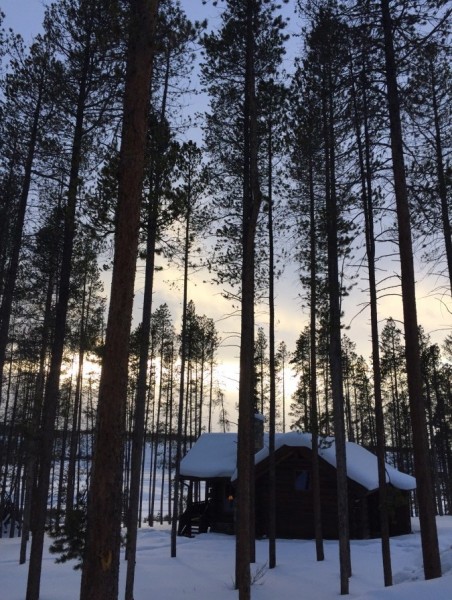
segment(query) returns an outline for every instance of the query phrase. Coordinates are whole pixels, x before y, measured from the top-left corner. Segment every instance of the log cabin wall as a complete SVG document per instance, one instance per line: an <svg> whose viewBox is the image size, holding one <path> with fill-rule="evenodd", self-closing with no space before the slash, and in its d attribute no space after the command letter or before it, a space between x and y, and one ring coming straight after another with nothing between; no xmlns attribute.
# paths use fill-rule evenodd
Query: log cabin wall
<svg viewBox="0 0 452 600"><path fill-rule="evenodd" d="M310 539L314 538L314 524L312 500L312 479L311 450L305 447L293 447L283 446L276 452L276 535L280 538L291 538ZM355 540L380 536L379 505L378 491L370 491L348 478L349 495L350 537ZM235 486L228 478L219 478L206 481L208 492L210 529L214 532L233 534L234 530ZM324 460L319 459L322 512L323 536L326 539L337 539L337 498L336 469ZM390 525L390 536L411 533L411 526L409 500L409 492L401 491L388 484L388 494ZM269 495L268 458L256 465L256 502L255 506L256 522L256 535L260 537L268 535Z"/></svg>
<svg viewBox="0 0 452 600"><path fill-rule="evenodd" d="M276 498L276 537L309 539L314 537L314 522L311 483L312 479L311 450L307 448L282 447L277 453ZM378 492L370 492L349 478L348 482L349 494L349 513L350 535L352 539L363 539L379 536L380 532L378 500ZM336 469L322 459L319 463L322 512L323 535L325 539L338 539L337 523L337 496ZM256 467L256 534L263 537L268 534L269 490L267 460ZM408 493L397 490L388 485L391 517L390 530L392 536L411 532L408 498Z"/></svg>
<svg viewBox="0 0 452 600"><path fill-rule="evenodd" d="M306 448L295 448L283 447L277 452L276 499L276 537L297 538L314 538L314 525L312 499L311 474L312 470L310 457L311 451ZM321 460L320 473L320 479L322 503L322 513L323 533L325 538L337 538L337 513L336 470L327 463ZM268 519L268 472L265 462L256 468L256 531L258 535L266 535Z"/></svg>

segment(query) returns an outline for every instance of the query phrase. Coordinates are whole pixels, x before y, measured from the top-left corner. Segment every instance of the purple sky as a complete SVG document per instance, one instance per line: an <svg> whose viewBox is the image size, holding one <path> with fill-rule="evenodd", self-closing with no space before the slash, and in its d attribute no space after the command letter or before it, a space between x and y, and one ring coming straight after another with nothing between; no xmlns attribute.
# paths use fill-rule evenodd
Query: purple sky
<svg viewBox="0 0 452 600"><path fill-rule="evenodd" d="M40 31L45 5L51 2L48 0L0 0L0 8L6 16L4 25L8 28L11 27L16 33L20 33L24 38L26 42L30 42L33 36ZM189 17L193 20L200 20L206 17L211 17L218 14L219 10L212 7L211 2L207 5L203 5L201 0L182 0L181 3L184 7Z"/></svg>
<svg viewBox="0 0 452 600"><path fill-rule="evenodd" d="M33 36L40 32L42 20L44 12L44 0L0 0L0 6L3 13L5 13L5 19L4 24L6 28L11 27L16 33L20 33L24 38L25 42L30 42Z"/></svg>

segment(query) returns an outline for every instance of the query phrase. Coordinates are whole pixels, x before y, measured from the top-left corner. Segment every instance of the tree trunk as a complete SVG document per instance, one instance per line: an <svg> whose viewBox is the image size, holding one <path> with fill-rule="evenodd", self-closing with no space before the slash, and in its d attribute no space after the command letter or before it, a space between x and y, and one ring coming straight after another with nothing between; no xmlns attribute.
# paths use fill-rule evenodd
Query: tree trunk
<svg viewBox="0 0 452 600"><path fill-rule="evenodd" d="M78 366L74 398L74 403L72 411L72 423L70 436L67 479L66 498L66 523L68 523L69 514L73 510L74 504L75 479L76 469L76 456L78 444L80 437L80 431L78 426L82 397L83 367L86 341L85 336L86 325L89 313L89 297L87 301L86 285L87 273L85 269L81 311L80 332L79 343Z"/></svg>
<svg viewBox="0 0 452 600"><path fill-rule="evenodd" d="M426 424L425 406L423 397L415 290L415 281L410 218L406 180L402 133L393 36L393 27L388 0L381 0L385 55L387 95L390 121L391 147L397 214L400 258L401 266L401 278L405 339L405 346L409 399L413 436L413 448L421 533L425 578L430 579L442 576L435 516L435 508L430 469Z"/></svg>
<svg viewBox="0 0 452 600"><path fill-rule="evenodd" d="M447 264L450 290L452 295L452 233L447 195L446 175L445 173L443 153L443 146L441 134L440 121L438 106L438 93L435 68L433 58L430 58L429 62L433 112L434 114L435 146L438 185L438 189L441 205L441 212L445 249Z"/></svg>
<svg viewBox="0 0 452 600"><path fill-rule="evenodd" d="M128 374L128 351L133 301L133 293L138 243L140 210L146 140L148 105L152 65L154 31L158 0L131 0L130 5L130 18L122 135L119 171L119 188L115 243L115 251L110 302L98 403L98 423L88 503L87 539L83 565L80 600L117 599L118 587L121 515L122 450Z"/></svg>
<svg viewBox="0 0 452 600"><path fill-rule="evenodd" d="M378 322L378 309L375 260L375 244L372 194L372 175L370 155L370 141L368 117L368 104L367 100L368 84L366 74L366 65L362 64L362 103L364 134L364 148L361 136L355 80L352 73L352 92L361 182L361 192L365 225L365 234L368 269L371 327L373 378L374 384L375 413L379 486L379 503L382 556L384 579L385 586L392 586L392 572L390 546L385 457L385 433L381 381Z"/></svg>
<svg viewBox="0 0 452 600"><path fill-rule="evenodd" d="M65 212L62 259L59 283L59 293L56 308L54 337L52 345L49 375L46 383L40 432L38 485L34 499L36 520L33 529L33 535L31 547L26 600L38 600L39 596L42 558L49 486L55 423L59 400L59 387L66 330L66 324L70 291L70 283L75 227L76 206L82 148L83 127L85 114L87 75L90 65L91 51L88 43L85 49L77 103L76 118L73 140L69 182Z"/></svg>
<svg viewBox="0 0 452 600"><path fill-rule="evenodd" d="M180 489L180 462L182 458L182 426L184 403L185 371L187 348L187 311L188 289L188 276L190 237L191 215L191 198L189 192L187 200L186 213L186 222L184 246L184 266L182 318L181 345L181 360L179 388L179 400L176 439L176 445L174 489L174 496L172 516L171 539L171 557L175 559L177 552L176 542L177 532L177 523L181 496Z"/></svg>
<svg viewBox="0 0 452 600"><path fill-rule="evenodd" d="M31 529L32 501L33 492L36 482L37 460L37 440L36 433L39 427L45 382L45 364L47 355L51 317L52 299L54 288L54 280L53 273L50 273L47 288L45 307L44 311L43 324L39 362L39 369L36 380L31 422L31 426L27 446L27 453L26 484L20 557L19 564L24 564L26 560L26 555L30 529Z"/></svg>
<svg viewBox="0 0 452 600"><path fill-rule="evenodd" d="M273 130L272 118L270 114L268 145L268 232L269 254L269 360L270 382L269 415L269 534L269 569L276 568L276 479L275 446L276 406L276 393L275 344L275 312L274 289L274 243L273 220Z"/></svg>
<svg viewBox="0 0 452 600"><path fill-rule="evenodd" d="M152 297L157 227L157 216L158 190L148 219L144 291L139 352L139 364L132 438L131 476L129 510L127 522L127 570L125 600L133 600L133 595L136 553L139 499L140 495L141 465L145 435L146 389L148 365L152 306Z"/></svg>
<svg viewBox="0 0 452 600"><path fill-rule="evenodd" d="M313 161L310 155L309 162L309 183L310 205L310 395L311 429L312 469L312 491L316 555L317 561L324 561L324 556L320 486L318 436L317 383L317 346L316 323L317 297L317 245L315 221L315 202Z"/></svg>
<svg viewBox="0 0 452 600"><path fill-rule="evenodd" d="M31 180L32 169L36 146L42 99L44 84L44 77L42 77L39 89L38 97L33 117L24 172L24 177L18 207L12 242L12 248L9 267L7 271L6 280L2 295L2 301L0 311L0 400L2 393L2 389L3 373L12 306L19 262L25 216Z"/></svg>
<svg viewBox="0 0 452 600"><path fill-rule="evenodd" d="M326 88L324 92L323 109L325 148L327 234L329 317L330 336L329 357L331 373L331 385L333 400L333 411L335 443L337 483L338 532L339 540L340 578L340 588L342 596L349 593L349 584L348 580L351 575L349 544L349 526L345 436L343 382L342 365L340 292L338 262L338 212L335 175L335 140L333 116L333 92L330 71L325 76Z"/></svg>
<svg viewBox="0 0 452 600"><path fill-rule="evenodd" d="M238 476L236 538L236 586L239 591L239 600L250 600L250 563L253 557L254 531L254 455L253 391L254 387L254 306L255 284L255 238L256 226L261 200L258 177L257 144L257 125L255 95L254 51L255 47L254 34L254 22L255 0L246 0L246 63L244 113L244 159L242 237L241 320L240 372L239 391L239 413L237 459Z"/></svg>

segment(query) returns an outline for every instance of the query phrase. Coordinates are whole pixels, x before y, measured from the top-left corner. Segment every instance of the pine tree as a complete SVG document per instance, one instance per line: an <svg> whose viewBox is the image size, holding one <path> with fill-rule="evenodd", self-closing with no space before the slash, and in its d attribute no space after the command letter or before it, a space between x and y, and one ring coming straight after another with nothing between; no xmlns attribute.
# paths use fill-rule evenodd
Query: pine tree
<svg viewBox="0 0 452 600"><path fill-rule="evenodd" d="M84 143L88 128L92 131L104 124L105 109L110 103L110 95L99 104L96 111L88 111L91 102L99 101L100 89L104 93L117 85L116 73L111 73L111 49L116 43L111 31L105 29L105 20L112 15L111 7L100 5L92 0L62 0L56 5L51 5L47 10L44 24L51 42L67 60L64 65L66 86L62 99L70 102L67 106L71 143L66 203L64 210L64 226L62 259L59 280L54 332L49 373L46 383L41 423L39 455L40 459L38 481L34 503L37 507L32 542L27 589L27 600L37 600L39 593L44 534L55 422L58 406L59 382L63 357L70 289L70 283L76 223L76 212Z"/></svg>
<svg viewBox="0 0 452 600"><path fill-rule="evenodd" d="M404 317L405 345L409 397L413 434L413 450L417 485L425 579L440 577L441 573L432 484L429 472L425 408L422 390L419 340L418 336L416 302L411 223L410 217L402 132L399 95L397 83L397 67L392 16L391 9L388 0L381 0L381 10L385 57L385 71L390 129L391 151L397 214L397 223L401 271L402 300Z"/></svg>
<svg viewBox="0 0 452 600"><path fill-rule="evenodd" d="M275 358L275 368L277 372L277 381L281 386L281 431L285 434L286 428L286 394L285 379L289 353L285 342L282 340L278 346Z"/></svg>
<svg viewBox="0 0 452 600"><path fill-rule="evenodd" d="M222 184L219 189L223 192L221 204L231 216L217 233L229 240L225 258L221 263L221 269L217 270L218 278L241 286L241 342L240 361L238 459L239 476L236 560L236 585L242 600L250 597L250 561L253 557L252 508L254 502L252 486L253 475L252 418L254 328L255 264L255 237L262 196L259 172L259 149L257 88L259 80L271 77L282 55L281 18L274 15L276 5L255 0L229 0L222 15L222 24L219 32L205 37L206 61L202 67L204 81L211 96L212 115L208 120L208 150L224 168L230 186L228 191ZM224 139L226 134L231 142L225 147L214 140ZM243 200L240 206L235 200L239 197ZM225 73L229 82L225 86Z"/></svg>
<svg viewBox="0 0 452 600"><path fill-rule="evenodd" d="M81 596L83 600L92 600L104 597L114 600L118 595L119 556L121 519L122 441L127 390L127 365L138 235L141 189L143 180L148 107L153 53L153 41L157 4L151 0L136 0L130 4L130 15L127 64L123 111L123 123L119 170L118 205L115 244L115 256L109 313L98 405L98 427L88 503L88 534L82 573Z"/></svg>
<svg viewBox="0 0 452 600"><path fill-rule="evenodd" d="M182 146L177 167L177 174L181 181L174 193L176 202L180 206L185 222L183 241L183 287L181 341L181 360L179 400L177 428L176 468L174 490L173 517L171 535L171 556L176 557L176 541L179 500L179 467L182 456L181 450L182 434L182 420L184 404L186 362L190 362L193 338L190 326L195 320L190 318L190 313L194 313L188 303L188 276L190 264L190 250L196 234L200 232L205 220L202 216L198 206L206 186L205 173L201 166L201 153L197 145L190 141ZM199 412L199 426L195 423L195 431L198 427L197 437L201 433L202 395L202 385ZM190 370L190 365L188 363L187 384L191 383ZM204 358L204 346L201 354ZM204 365L202 365L202 376Z"/></svg>
<svg viewBox="0 0 452 600"><path fill-rule="evenodd" d="M50 70L59 70L52 55L52 49L47 39L37 38L27 56L18 40L15 46L19 55L11 61L12 72L7 76L6 82L5 117L2 121L5 136L11 137L17 143L16 134L19 130L23 132L24 122L29 130L26 145L14 152L10 160L18 160L21 171L20 183L17 183L17 198L10 198L11 205L16 204L14 221L8 225L13 232L10 242L9 259L1 292L0 323L0 394L8 336L14 293L18 271L25 219L34 163L39 141L43 139L43 124L51 115L53 107L49 95ZM9 219L4 213L2 221L7 224Z"/></svg>
<svg viewBox="0 0 452 600"><path fill-rule="evenodd" d="M132 454L130 502L128 518L128 566L126 586L126 598L132 598L136 547L140 479L145 417L147 368L149 349L151 312L156 250L158 241L162 237L164 229L172 223L174 210L171 206L166 211L162 205L164 193L168 186L168 180L175 177L174 169L178 148L173 141L167 118L169 89L175 77L181 77L181 65L185 65L189 54L188 49L197 35L198 25L194 27L186 18L179 5L171 2L164 2L159 5L158 19L156 27L156 54L154 60L153 88L154 96L161 95L161 106L157 109L156 97L152 98L153 108L149 129L148 160L145 183L148 188L148 201L145 205L145 237L146 241L144 294L141 329L140 357L135 404ZM162 61L162 77L158 77L160 61Z"/></svg>
<svg viewBox="0 0 452 600"><path fill-rule="evenodd" d="M255 341L254 360L255 379L254 392L255 412L261 413L262 415L267 414L268 410L268 363L268 358L267 354L268 342L262 327L258 327Z"/></svg>
<svg viewBox="0 0 452 600"><path fill-rule="evenodd" d="M408 129L416 142L415 151L411 153L410 166L408 172L409 183L416 208L413 212L413 226L428 238L428 259L441 263L444 255L450 291L452 292L452 236L450 210L450 182L448 162L452 133L448 111L451 100L452 84L452 76L450 66L450 51L442 45L441 37L437 34L438 39L430 39L418 49L411 64L411 73L405 100L405 110L409 118Z"/></svg>

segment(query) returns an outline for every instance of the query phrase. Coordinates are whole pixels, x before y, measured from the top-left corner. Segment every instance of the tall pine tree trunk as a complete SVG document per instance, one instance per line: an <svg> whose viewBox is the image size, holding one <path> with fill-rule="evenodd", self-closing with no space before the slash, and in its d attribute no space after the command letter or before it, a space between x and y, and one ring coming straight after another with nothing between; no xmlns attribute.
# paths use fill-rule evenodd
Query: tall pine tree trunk
<svg viewBox="0 0 452 600"><path fill-rule="evenodd" d="M180 486L180 462L182 458L182 426L184 407L185 375L187 354L189 344L187 338L187 312L188 290L188 279L190 232L191 206L190 193L187 199L186 214L186 222L184 246L184 273L182 315L181 348L181 359L179 389L179 403L177 417L176 446L174 489L174 495L172 517L171 540L171 557L175 559L177 551L176 545L177 527L177 522L180 512L180 508L182 496ZM188 408L188 395L185 404ZM191 378L187 377L189 383ZM184 439L188 436L185 434ZM185 422L187 425L187 418Z"/></svg>
<svg viewBox="0 0 452 600"><path fill-rule="evenodd" d="M413 447L421 532L421 536L425 578L430 579L442 576L438 544L430 459L427 436L425 406L423 395L416 304L414 266L409 208L406 180L399 98L397 83L397 75L393 36L393 27L388 0L381 1L386 69L386 79L390 126L392 161L396 202L401 270L401 280L404 323L406 360L409 397L413 436Z"/></svg>
<svg viewBox="0 0 452 600"><path fill-rule="evenodd" d="M50 368L45 390L40 431L38 483L33 499L36 519L33 529L33 535L31 547L26 600L38 600L39 596L44 536L46 518L56 414L59 402L59 388L66 330L66 324L70 292L70 280L72 268L72 259L75 230L76 207L82 151L82 142L87 92L87 79L91 57L90 46L87 42L84 53L78 95L67 198L65 210L62 259L59 283L59 293L56 308L54 337L51 350Z"/></svg>
<svg viewBox="0 0 452 600"><path fill-rule="evenodd" d="M275 451L276 411L276 379L275 356L275 311L274 288L274 253L273 210L273 131L272 114L269 119L268 154L268 232L269 254L269 359L270 381L269 416L269 539L269 568L276 568L276 474Z"/></svg>
<svg viewBox="0 0 452 600"><path fill-rule="evenodd" d="M257 220L261 202L258 178L257 143L257 125L255 95L254 52L255 47L254 32L254 16L256 8L254 0L246 0L246 57L244 116L244 147L242 239L241 312L240 380L239 385L239 412L237 457L238 479L236 537L236 586L239 591L239 600L250 600L250 564L253 554L254 511L252 507L254 500L254 433L253 410L254 368L254 307L255 285L255 236Z"/></svg>
<svg viewBox="0 0 452 600"><path fill-rule="evenodd" d="M158 0L131 0L123 123L119 171L119 190L115 242L115 250L111 294L98 403L98 423L88 504L87 538L83 566L80 599L84 600L117 599L118 587L121 517L122 450L128 375L128 353L138 241L142 183L143 179L149 94L152 68L153 41Z"/></svg>
<svg viewBox="0 0 452 600"><path fill-rule="evenodd" d="M324 560L320 483L319 462L319 435L317 400L317 346L316 323L317 299L317 245L315 219L314 169L312 156L309 156L309 186L310 208L310 397L311 429L312 471L312 490L314 525L316 548L316 557L319 562Z"/></svg>
<svg viewBox="0 0 452 600"><path fill-rule="evenodd" d="M152 298L157 230L158 194L158 189L148 219L146 249L145 278L139 353L139 366L132 437L132 451L130 497L127 528L127 570L125 600L132 600L133 596L138 518L139 496L141 465L145 435L146 389L148 365L152 306Z"/></svg>
<svg viewBox="0 0 452 600"><path fill-rule="evenodd" d="M67 479L66 498L66 514L65 518L67 523L74 506L75 478L76 473L77 449L79 445L80 435L80 431L78 425L82 399L83 369L86 342L85 337L90 302L87 298L86 284L87 276L87 267L84 276L83 291L81 311L78 364L73 408L72 409L72 422L69 445L69 453Z"/></svg>
<svg viewBox="0 0 452 600"><path fill-rule="evenodd" d="M447 196L447 192L446 177L443 152L443 143L441 133L441 128L438 104L438 90L436 72L433 58L430 56L429 63L430 79L432 98L431 96L434 118L435 144L435 153L437 172L438 186L438 190L441 206L441 214L443 231L450 290L452 295L452 230L450 221L449 206Z"/></svg>
<svg viewBox="0 0 452 600"><path fill-rule="evenodd" d="M32 123L28 145L28 149L21 192L19 200L16 219L12 241L12 249L9 266L4 287L2 291L2 300L0 310L0 405L1 403L3 373L10 321L15 287L17 276L24 224L29 191L31 182L32 168L35 154L44 85L44 76L42 76Z"/></svg>
<svg viewBox="0 0 452 600"><path fill-rule="evenodd" d="M338 263L338 210L336 189L335 160L335 137L333 117L334 110L333 103L333 91L331 79L331 73L328 69L324 79L326 84L324 92L323 105L324 134L325 144L327 236L328 276L329 313L329 358L331 373L331 385L333 401L333 418L334 422L337 488L338 531L339 543L340 575L340 585L341 595L349 594L349 584L348 580L351 574L349 539L348 495L346 460L343 383L342 368L340 291Z"/></svg>
<svg viewBox="0 0 452 600"><path fill-rule="evenodd" d="M29 434L29 439L27 443L27 461L25 491L25 498L23 516L22 533L19 563L24 564L26 560L27 547L32 523L32 503L33 489L36 482L37 460L37 432L39 428L45 381L45 364L47 355L49 336L51 321L52 299L54 288L54 274L50 272L48 281L43 321L39 362L39 370L36 378L31 421L31 426Z"/></svg>
<svg viewBox="0 0 452 600"><path fill-rule="evenodd" d="M380 527L384 580L385 586L392 586L392 576L387 495L385 455L385 433L381 381L378 322L378 306L376 278L376 261L373 207L372 173L370 155L371 150L369 128L368 99L368 83L366 73L367 64L363 64L361 74L362 95L362 115L364 134L364 141L361 136L361 126L359 117L356 85L353 73L351 71L351 87L360 171L362 201L365 225L365 234L368 269L371 327L373 378L374 386L375 412L379 490ZM363 63L365 62L365 53L363 49Z"/></svg>

